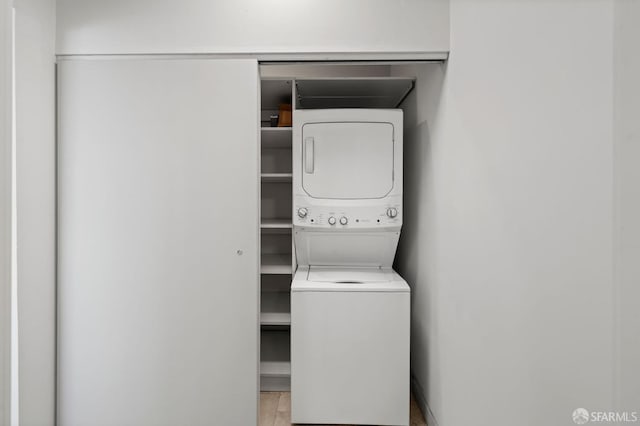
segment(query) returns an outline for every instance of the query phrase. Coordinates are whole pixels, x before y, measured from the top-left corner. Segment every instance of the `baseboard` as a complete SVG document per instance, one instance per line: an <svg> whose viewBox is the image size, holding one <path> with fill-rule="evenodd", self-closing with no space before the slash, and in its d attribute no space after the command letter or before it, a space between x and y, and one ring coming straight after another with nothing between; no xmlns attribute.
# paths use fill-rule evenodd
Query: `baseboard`
<svg viewBox="0 0 640 426"><path fill-rule="evenodd" d="M412 391L417 403L423 414L426 420L428 426L439 426L439 425L429 407L425 397L425 393L422 387L413 374L411 376L411 387Z"/></svg>

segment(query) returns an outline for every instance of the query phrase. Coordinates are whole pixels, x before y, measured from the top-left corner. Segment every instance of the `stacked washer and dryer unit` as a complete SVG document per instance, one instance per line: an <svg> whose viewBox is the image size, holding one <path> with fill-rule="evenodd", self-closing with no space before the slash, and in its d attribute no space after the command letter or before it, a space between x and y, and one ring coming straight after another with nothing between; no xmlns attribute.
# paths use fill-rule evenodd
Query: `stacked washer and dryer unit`
<svg viewBox="0 0 640 426"><path fill-rule="evenodd" d="M392 268L402 224L403 208L402 111L382 109L295 110L293 134L293 229L298 267L291 286L291 375L292 423L409 425L409 391L410 291L408 285Z"/></svg>

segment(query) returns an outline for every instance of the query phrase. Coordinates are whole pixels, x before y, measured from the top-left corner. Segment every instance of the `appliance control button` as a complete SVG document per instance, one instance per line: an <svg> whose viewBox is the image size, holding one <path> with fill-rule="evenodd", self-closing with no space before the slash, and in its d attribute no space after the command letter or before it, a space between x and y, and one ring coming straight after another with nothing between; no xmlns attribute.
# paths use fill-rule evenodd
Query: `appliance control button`
<svg viewBox="0 0 640 426"><path fill-rule="evenodd" d="M336 223L336 218L332 216L328 218L328 223L331 225L335 225Z"/></svg>
<svg viewBox="0 0 640 426"><path fill-rule="evenodd" d="M305 208L303 207L298 209L297 213L300 218L305 218L307 216L308 212L309 211Z"/></svg>
<svg viewBox="0 0 640 426"><path fill-rule="evenodd" d="M395 218L396 217L398 213L396 208L388 208L387 211L387 216L391 218Z"/></svg>
<svg viewBox="0 0 640 426"><path fill-rule="evenodd" d="M347 225L348 221L348 219L344 216L340 218L340 224L343 225Z"/></svg>

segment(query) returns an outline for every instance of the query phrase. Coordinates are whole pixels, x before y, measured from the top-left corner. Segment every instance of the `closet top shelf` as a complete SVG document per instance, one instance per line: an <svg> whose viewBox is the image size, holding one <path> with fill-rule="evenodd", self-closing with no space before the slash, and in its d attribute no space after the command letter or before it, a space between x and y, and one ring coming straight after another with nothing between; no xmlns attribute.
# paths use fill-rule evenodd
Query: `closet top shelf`
<svg viewBox="0 0 640 426"><path fill-rule="evenodd" d="M414 86L415 79L403 77L340 77L338 78L302 79L295 79L296 91L296 107L300 109L341 108L398 108Z"/></svg>

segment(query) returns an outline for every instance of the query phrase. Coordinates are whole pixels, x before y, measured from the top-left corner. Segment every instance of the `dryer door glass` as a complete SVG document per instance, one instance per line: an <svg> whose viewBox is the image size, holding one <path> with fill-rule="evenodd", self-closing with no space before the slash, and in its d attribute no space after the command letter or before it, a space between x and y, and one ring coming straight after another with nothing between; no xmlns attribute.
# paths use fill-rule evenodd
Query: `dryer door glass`
<svg viewBox="0 0 640 426"><path fill-rule="evenodd" d="M302 129L302 168L302 183L304 189L311 197L333 199L371 199L384 197L393 189L394 169L393 124L384 122L327 122L328 123L306 123Z"/></svg>

